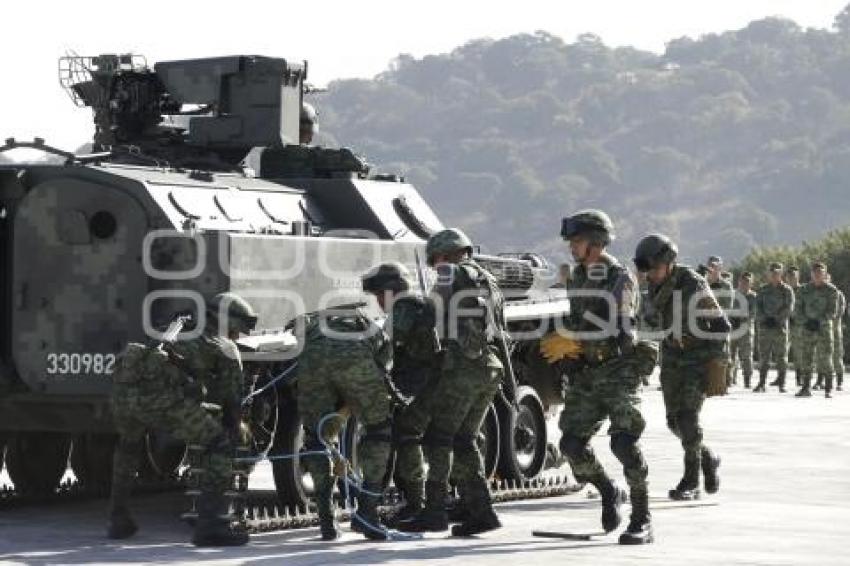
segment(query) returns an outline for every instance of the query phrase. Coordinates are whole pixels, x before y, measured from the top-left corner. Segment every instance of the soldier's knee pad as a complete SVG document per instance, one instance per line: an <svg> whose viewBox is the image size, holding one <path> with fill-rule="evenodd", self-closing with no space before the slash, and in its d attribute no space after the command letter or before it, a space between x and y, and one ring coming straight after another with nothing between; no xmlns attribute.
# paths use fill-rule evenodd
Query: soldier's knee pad
<svg viewBox="0 0 850 566"><path fill-rule="evenodd" d="M621 463L625 465L635 459L639 451L637 449L638 438L630 434L624 433L616 433L611 436L610 443L611 450Z"/></svg>
<svg viewBox="0 0 850 566"><path fill-rule="evenodd" d="M363 437L363 441L386 443L392 442L392 422L389 418L379 423L367 424L365 427L365 434Z"/></svg>
<svg viewBox="0 0 850 566"><path fill-rule="evenodd" d="M582 457L588 449L589 439L580 438L572 435L563 435L559 443L561 451L569 458L573 460L576 460Z"/></svg>
<svg viewBox="0 0 850 566"><path fill-rule="evenodd" d="M464 451L464 452L477 450L476 442L478 434L471 434L469 435L456 435L453 440L453 445L455 452Z"/></svg>

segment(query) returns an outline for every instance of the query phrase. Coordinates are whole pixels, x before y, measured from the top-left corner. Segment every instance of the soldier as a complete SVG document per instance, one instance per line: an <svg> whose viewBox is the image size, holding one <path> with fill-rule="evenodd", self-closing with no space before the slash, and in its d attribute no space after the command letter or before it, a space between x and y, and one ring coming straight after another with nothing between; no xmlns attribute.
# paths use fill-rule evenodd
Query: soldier
<svg viewBox="0 0 850 566"><path fill-rule="evenodd" d="M439 231L429 239L426 248L427 263L437 268L438 278L433 291L438 313L438 325L442 330L443 357L440 374L435 385L427 389L427 398L405 416L402 434L422 439L429 465L425 487L425 505L423 511L411 519L400 523L400 529L408 531L444 531L449 527L445 503L450 472L458 480L468 513L463 522L452 527L452 536L468 536L500 528L501 524L493 509L477 439L479 430L489 405L499 389L504 370L496 346L496 340L504 332L503 297L494 278L471 258L472 242L461 230L452 228Z"/></svg>
<svg viewBox="0 0 850 566"><path fill-rule="evenodd" d="M254 328L258 317L247 302L231 292L214 296L207 306L206 325L200 337L155 348L131 343L122 358L121 368L115 374L111 402L119 438L114 457L112 490L108 531L109 538L127 538L138 530L129 510L129 496L146 432L164 430L190 445L201 465L191 473L197 477L200 495L197 501L198 516L192 541L197 546L233 546L245 544L249 539L246 531L232 528L225 491L232 487L234 442L238 437L243 379L239 352L233 340ZM220 409L221 416L215 416L208 411L211 407Z"/></svg>
<svg viewBox="0 0 850 566"><path fill-rule="evenodd" d="M751 379L753 371L753 349L756 309L756 293L751 290L752 278L752 273L747 271L739 275L738 287L734 301L734 310L737 314L729 319L735 336L731 338L730 351L733 363L732 368L732 383L737 383L737 365L740 360L745 388L749 389L751 385Z"/></svg>
<svg viewBox="0 0 850 566"><path fill-rule="evenodd" d="M641 371L637 366L644 360L648 344L644 343L637 349L634 328L639 292L635 279L627 269L605 250L614 237L614 227L608 215L598 210L583 210L563 219L561 236L568 241L573 256L577 262L568 290L571 300L571 312L566 327L580 339L581 359L571 364L570 383L559 422L562 435L559 448L568 459L577 481L591 483L601 494L603 529L607 532L615 530L621 522L620 506L627 496L608 475L590 447L590 441L606 418L610 419L609 435L612 452L621 463L630 491L632 507L629 525L619 538L620 544L650 544L654 539L648 496L648 468L638 443L646 424L639 408L638 388L642 377L652 372L658 349L652 350L651 358ZM573 340L565 335L556 334L547 340ZM592 319L605 321L609 327L603 328Z"/></svg>
<svg viewBox="0 0 850 566"><path fill-rule="evenodd" d="M838 305L837 314L833 324L833 350L834 348L833 362L836 380L836 390L841 391L843 384L843 378L845 370L844 357L843 326L844 321L847 311L847 301L844 292L837 288L838 294ZM831 283L831 277L827 278Z"/></svg>
<svg viewBox="0 0 850 566"><path fill-rule="evenodd" d="M681 440L684 451L684 474L677 486L668 493L674 501L699 498L699 472L702 467L705 491L709 493L717 493L720 483L718 472L721 460L704 443L699 417L706 394L706 386L722 368L722 362L726 360L724 345L731 327L728 322L705 280L690 268L676 263L678 249L674 242L664 235L655 234L644 237L637 245L634 261L637 268L646 273L650 286L649 295L666 335L662 343L661 370L660 374L668 428Z"/></svg>
<svg viewBox="0 0 850 566"><path fill-rule="evenodd" d="M304 349L299 359L298 406L303 418L305 433L304 448L308 451L324 451L339 431L340 420L328 417L344 407L365 426L365 433L358 448L359 460L363 473L363 482L357 493L357 510L351 520L351 528L372 540L383 540L387 538L386 530L380 524L377 507L381 498L390 452L391 432L391 403L386 376L392 361L392 347L388 337L378 324L360 308L340 307L304 316ZM305 467L313 477L322 540L333 540L339 537L339 529L334 517L332 498L334 481L333 464L330 455L322 456L313 455L305 459ZM398 264L383 264L362 277L363 291L374 294L381 309L388 309L395 294L408 291L409 283Z"/></svg>
<svg viewBox="0 0 850 566"><path fill-rule="evenodd" d="M833 374L833 322L837 314L838 306L838 289L826 280L827 272L826 264L815 262L812 266L810 282L802 287L799 294L800 299L795 310L802 326L801 339L801 353L802 385L796 396L801 397L811 397L810 388L812 369L816 361L819 381L824 383L825 397L830 398L831 394Z"/></svg>
<svg viewBox="0 0 850 566"><path fill-rule="evenodd" d="M396 450L394 482L404 496L405 504L396 517L397 521L407 520L422 511L424 504L424 466L421 439L416 433L409 434L410 421L415 422L422 411L428 412L427 404L428 396L422 393L428 388L434 388L439 377L440 346L435 333L436 318L433 302L427 297L405 293L394 297L389 325L393 347L393 381L403 396L410 400L409 404L397 407L394 419L394 446ZM397 264L400 279L408 282L409 276L407 270L403 265Z"/></svg>
<svg viewBox="0 0 850 566"><path fill-rule="evenodd" d="M789 357L795 368L795 380L798 387L802 385L802 378L803 372L801 368L800 348L802 335L802 325L793 310L791 316L789 323ZM794 298L795 304L799 303L799 293L801 289L799 274L799 269L795 266L790 266L787 270L785 276L785 283L790 286L794 294ZM779 384L778 378L769 385L773 386Z"/></svg>
<svg viewBox="0 0 850 566"><path fill-rule="evenodd" d="M782 263L774 262L769 265L767 276L767 283L760 288L756 300L756 324L758 325L760 373L759 381L753 392L764 392L771 359L775 362L778 377L770 384L778 386L780 392L785 392L785 382L788 358L789 320L795 308L795 297L792 288L782 281Z"/></svg>
<svg viewBox="0 0 850 566"><path fill-rule="evenodd" d="M304 101L301 106L300 119L299 143L302 145L308 145L312 143L313 139L319 130L318 119L318 114L314 106Z"/></svg>
<svg viewBox="0 0 850 566"><path fill-rule="evenodd" d="M723 271L723 260L718 256L709 256L706 263L706 279L718 303L726 315L732 308L735 295L731 281L731 273L727 278L723 275L728 272ZM725 345L725 351L727 355L727 367L729 371L727 378L727 386L731 385L732 377L732 369L734 366L729 340Z"/></svg>

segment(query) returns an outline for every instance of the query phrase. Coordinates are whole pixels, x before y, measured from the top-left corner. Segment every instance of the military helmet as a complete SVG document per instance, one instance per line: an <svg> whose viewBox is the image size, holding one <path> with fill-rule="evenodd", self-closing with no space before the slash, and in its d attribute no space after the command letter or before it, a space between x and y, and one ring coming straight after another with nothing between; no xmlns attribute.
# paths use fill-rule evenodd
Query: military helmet
<svg viewBox="0 0 850 566"><path fill-rule="evenodd" d="M561 237L567 240L578 235L587 235L598 239L607 245L614 239L614 225L610 218L605 212L595 209L587 209L576 212L572 215L562 219Z"/></svg>
<svg viewBox="0 0 850 566"><path fill-rule="evenodd" d="M256 313L248 302L235 293L229 292L224 292L216 295L208 301L206 306L207 316L217 321L222 313L222 309L226 309L227 323L229 331L237 331L241 333L248 333L255 328L258 318Z"/></svg>
<svg viewBox="0 0 850 566"><path fill-rule="evenodd" d="M471 254L473 249L473 244L469 237L462 231L456 228L448 228L440 231L432 235L429 239L426 245L426 255L429 265L433 265L433 256L440 254L448 254L453 253L459 250L465 250Z"/></svg>
<svg viewBox="0 0 850 566"><path fill-rule="evenodd" d="M655 266L661 264L668 264L673 262L676 258L678 254L678 249L676 245L670 238L665 235L659 234L650 234L640 240L636 247L635 256L633 260L636 267L640 272L647 272Z"/></svg>
<svg viewBox="0 0 850 566"><path fill-rule="evenodd" d="M403 264L396 262L383 263L362 276L362 287L365 292L374 293L385 291L405 292L409 290L411 285L411 279L409 270Z"/></svg>

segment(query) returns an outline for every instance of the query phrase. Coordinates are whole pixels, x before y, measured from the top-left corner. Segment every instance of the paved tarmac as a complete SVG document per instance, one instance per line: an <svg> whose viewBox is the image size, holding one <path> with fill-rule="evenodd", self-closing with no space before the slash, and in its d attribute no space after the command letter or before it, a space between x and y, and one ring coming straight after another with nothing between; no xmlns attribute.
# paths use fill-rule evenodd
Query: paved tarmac
<svg viewBox="0 0 850 566"><path fill-rule="evenodd" d="M829 401L821 394L809 399L795 399L792 394L758 394L735 388L729 396L709 400L703 413L707 442L723 457L721 492L703 499L707 506L682 508L666 501L666 491L677 483L681 473L681 447L666 429L661 395L653 386L643 393L648 427L642 442L649 462L656 544L639 547L619 547L614 534L589 541L568 541L532 537L532 529L579 533L599 531L599 502L584 493L565 497L503 504L497 507L505 528L478 538L457 540L433 534L420 541L371 543L348 531L338 543L320 543L313 529L254 535L248 547L229 549L196 549L187 542L191 531L176 520L182 502L169 495L139 501L140 533L128 542L114 543L103 538L105 501L46 508L31 508L0 512L0 564L73 564L156 563L311 565L332 564L371 565L382 564L546 565L550 564L755 565L850 565L850 417L850 393L838 393ZM606 466L618 479L623 476L608 448L606 436L598 436L593 443ZM258 483L268 484L268 477L258 477Z"/></svg>

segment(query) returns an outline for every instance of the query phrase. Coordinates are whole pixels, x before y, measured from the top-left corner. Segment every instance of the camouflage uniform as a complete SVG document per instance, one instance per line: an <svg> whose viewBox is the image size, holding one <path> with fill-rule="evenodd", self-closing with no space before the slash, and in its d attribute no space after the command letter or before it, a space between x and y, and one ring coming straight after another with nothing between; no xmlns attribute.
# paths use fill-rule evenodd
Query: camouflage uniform
<svg viewBox="0 0 850 566"><path fill-rule="evenodd" d="M740 361L745 387L749 389L753 372L753 348L755 329L756 308L757 294L751 290L745 295L739 291L736 291L734 302L734 310L748 313L742 317L729 318L733 328L733 337L730 337L730 353L732 361L731 371L732 375L732 382L736 383L737 366Z"/></svg>
<svg viewBox="0 0 850 566"><path fill-rule="evenodd" d="M232 441L236 438L239 420L239 402L243 386L242 370L238 349L233 341L215 334L209 327L199 338L167 345L176 357L169 359L169 354L160 349L134 344L129 345L122 357L121 366L114 376L111 404L119 439L114 455L110 537L123 519L129 517L127 501L143 448L145 432L165 431L176 438L188 443L197 467L193 473L202 494L214 494L209 497L218 498L232 485ZM202 400L199 393L187 393L191 378L208 392ZM134 525L115 539L130 535L135 529ZM229 506L219 500L213 506L223 508ZM171 359L179 359L179 367L173 363ZM221 412L227 417L223 424Z"/></svg>
<svg viewBox="0 0 850 566"><path fill-rule="evenodd" d="M693 300L699 310L713 311L720 315L721 310L712 294L706 280L689 267L674 264L670 275L662 284L650 286L650 296L655 309L660 315L664 329L669 333L662 343L662 356L660 377L668 427L681 441L684 451L685 472L677 488L671 491L671 497L678 498L680 494L691 493L697 495L700 463L707 478L706 469L716 468L717 458L703 441L703 432L699 417L705 398L705 389L708 371L708 363L712 360L726 360L725 343L724 339L697 337L692 327L689 306ZM714 328L702 317L696 320L699 330L722 336L723 332ZM677 312L676 302L681 300L681 312ZM706 491L714 491L716 487L709 488L706 481ZM675 320L675 316L682 316L681 320Z"/></svg>
<svg viewBox="0 0 850 566"><path fill-rule="evenodd" d="M366 432L358 449L358 462L362 470L364 490L358 498L358 518L352 520L353 527L361 529L368 538L385 538L378 527L377 510L378 499L367 492L381 492L390 454L391 428L391 401L383 376L392 361L392 347L384 331L361 311L350 312L330 310L306 317L304 348L299 358L298 391L298 406L305 428L305 450L320 451L335 441L341 425L340 418L324 418L346 407L364 425ZM313 455L305 459L305 466L312 476L316 487L317 507L321 518L327 520L333 513L331 500L334 481L330 456Z"/></svg>
<svg viewBox="0 0 850 566"><path fill-rule="evenodd" d="M797 395L804 396L809 394L813 368L816 362L820 382L824 382L826 394L830 395L834 370L833 363L833 322L836 316L838 305L838 290L832 283L825 282L821 285L810 283L803 286L800 292L800 300L796 307L796 313L802 326L801 341L801 352L802 388Z"/></svg>
<svg viewBox="0 0 850 566"><path fill-rule="evenodd" d="M781 280L777 285L765 284L759 290L756 302L756 318L759 336L760 376L758 384L754 391L764 391L771 358L775 363L778 375L775 383L784 392L789 346L788 336L789 330L789 318L794 311L795 297L792 288Z"/></svg>
<svg viewBox="0 0 850 566"><path fill-rule="evenodd" d="M733 307L735 295L731 282L721 276L716 280L708 285L724 313L728 313ZM728 338L724 346L724 351L726 355L726 362L728 370L727 379L727 386L732 384L733 370L735 366L733 357L731 351L731 342Z"/></svg>
<svg viewBox="0 0 850 566"><path fill-rule="evenodd" d="M570 371L570 386L567 390L559 423L562 434L561 449L568 459L577 481L592 483L606 500L619 497L618 490L606 473L589 444L591 439L599 430L607 417L611 422L607 432L611 437L611 449L621 463L633 500L646 499L648 491L647 477L649 469L637 442L647 424L639 410L640 402L637 392L641 377L631 363L618 342L619 338L606 336L595 339L582 339L582 360ZM631 273L614 258L604 252L599 264L588 267L579 264L567 292L598 292L614 299L617 312L611 313L611 306L605 299L598 296L570 296L571 310L569 324L571 330L589 332L599 329L584 316L588 313L606 320L617 317L618 327L627 334L630 330L621 326L621 321L634 320L637 307L637 285Z"/></svg>
<svg viewBox="0 0 850 566"><path fill-rule="evenodd" d="M405 414L403 421L404 435L421 438L428 460L425 509L421 514L401 527L406 530L446 530L445 504L450 474L457 479L470 511L470 525L480 521L496 525L477 437L488 407L499 389L503 373L503 368L494 345L493 333L502 330L492 328L485 310L491 308L496 321L502 320L503 298L494 277L471 259L463 259L458 264L437 266L441 275L434 290L445 307L446 318L441 326L446 330L442 343L444 350L439 376L434 386L428 388ZM479 306L478 297L486 299L487 307ZM460 301L452 300L460 293L466 295Z"/></svg>
<svg viewBox="0 0 850 566"><path fill-rule="evenodd" d="M845 294L840 290L838 290L838 307L837 314L833 323L833 347L834 351L833 362L836 379L837 390L841 390L843 385L843 378L845 370L844 357L844 349L843 326L844 320L847 310L847 303Z"/></svg>
<svg viewBox="0 0 850 566"><path fill-rule="evenodd" d="M802 377L805 372L802 370L801 355L802 333L802 323L796 315L796 311L793 311L789 320L788 337L787 343L788 345L788 353L787 357L794 366L795 374L795 379L798 386L802 386ZM794 304L798 304L800 300L801 285L791 287L794 297Z"/></svg>
<svg viewBox="0 0 850 566"><path fill-rule="evenodd" d="M416 423L431 410L425 405L428 397L424 390L435 387L439 368L438 345L435 340L435 316L433 304L425 298L405 295L394 302L391 315L393 352L393 381L401 394L412 400L409 405L397 409L394 421L394 440L396 448L395 482L404 495L407 505L402 517L411 515L420 510L424 501L424 466L421 442L422 438L414 429Z"/></svg>

